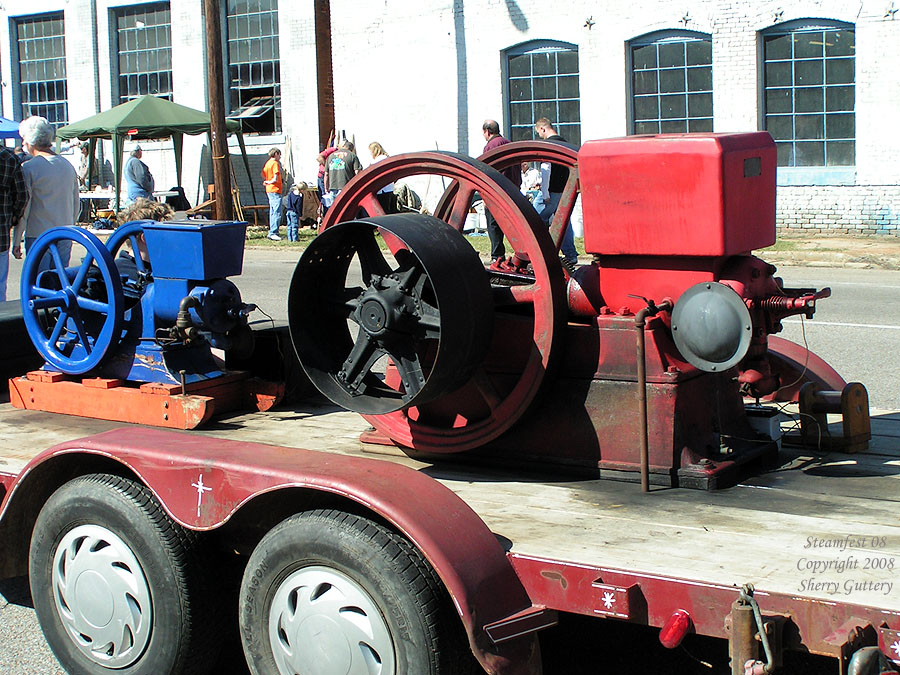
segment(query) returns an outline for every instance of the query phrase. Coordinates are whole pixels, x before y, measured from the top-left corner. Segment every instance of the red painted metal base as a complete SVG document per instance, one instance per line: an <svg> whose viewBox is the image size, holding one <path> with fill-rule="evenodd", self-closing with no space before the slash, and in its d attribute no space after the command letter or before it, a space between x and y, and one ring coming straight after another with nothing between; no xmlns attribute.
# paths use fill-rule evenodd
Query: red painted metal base
<svg viewBox="0 0 900 675"><path fill-rule="evenodd" d="M176 429L195 429L215 415L238 409L252 408L262 411L271 409L284 395L284 383L265 382L251 377L247 373L236 372L206 381L183 386L168 384L148 383L140 385L115 379L93 378L80 379L57 372L38 370L9 380L10 400L14 407Z"/></svg>

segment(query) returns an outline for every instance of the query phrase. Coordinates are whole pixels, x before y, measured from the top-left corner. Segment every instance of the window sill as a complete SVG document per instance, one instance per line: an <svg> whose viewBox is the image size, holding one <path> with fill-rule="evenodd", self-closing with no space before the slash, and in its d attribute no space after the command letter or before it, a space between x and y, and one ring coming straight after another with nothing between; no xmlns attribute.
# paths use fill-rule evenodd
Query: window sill
<svg viewBox="0 0 900 675"><path fill-rule="evenodd" d="M816 186L839 185L856 185L856 171L855 167L777 167L777 186Z"/></svg>

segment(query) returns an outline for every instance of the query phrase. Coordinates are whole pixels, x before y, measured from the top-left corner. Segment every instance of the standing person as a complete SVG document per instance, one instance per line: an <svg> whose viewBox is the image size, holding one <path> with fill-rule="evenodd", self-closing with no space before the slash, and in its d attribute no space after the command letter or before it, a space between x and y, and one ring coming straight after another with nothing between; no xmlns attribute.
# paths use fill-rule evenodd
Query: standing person
<svg viewBox="0 0 900 675"><path fill-rule="evenodd" d="M11 230L21 217L25 207L28 196L22 166L14 151L6 146L0 146L0 302L6 300L9 265L10 236Z"/></svg>
<svg viewBox="0 0 900 675"><path fill-rule="evenodd" d="M262 170L263 181L269 202L269 229L267 238L274 241L282 240L278 233L282 214L282 169L280 163L282 152L276 148L271 148L268 153L268 159Z"/></svg>
<svg viewBox="0 0 900 675"><path fill-rule="evenodd" d="M304 196L302 190L306 189L306 183L299 184L295 182L292 186L284 202L288 241L295 242L299 240L299 224L302 217Z"/></svg>
<svg viewBox="0 0 900 675"><path fill-rule="evenodd" d="M12 246L13 255L19 259L22 255L20 244L23 233L25 241L25 253L29 254L34 241L43 233L53 227L74 225L80 212L80 200L77 175L73 166L65 159L55 154L51 148L55 133L54 129L44 117L32 116L20 123L19 132L23 140L23 149L32 157L22 167L28 198L23 214L13 231ZM58 241L57 248L64 266L68 266L71 252L71 240ZM53 262L50 255L45 255L40 262L38 270L51 269Z"/></svg>
<svg viewBox="0 0 900 675"><path fill-rule="evenodd" d="M325 179L327 168L327 158L338 149L336 146L328 146L316 158L318 165L317 184L317 188L319 200L322 205L322 216L327 212L328 207L325 203L324 197L326 190L325 183Z"/></svg>
<svg viewBox="0 0 900 675"><path fill-rule="evenodd" d="M99 183L99 164L95 160L93 168L89 176L90 164L90 145L87 141L80 145L81 158L77 172L80 186L86 190Z"/></svg>
<svg viewBox="0 0 900 675"><path fill-rule="evenodd" d="M546 190L546 196L544 208L540 215L543 222L549 226L553 216L558 208L568 177L568 170L563 165L551 164ZM577 264L578 256L574 241L574 234L570 221L566 221L563 241L561 245L561 252L567 263L571 265ZM541 139L553 142L567 142L565 138L558 134L550 120L543 116L536 122L534 127L535 131Z"/></svg>
<svg viewBox="0 0 900 675"><path fill-rule="evenodd" d="M394 184L390 183L379 190L376 196L386 214L397 213L396 198L394 194ZM379 142L373 142L368 145L373 164L389 157L389 156Z"/></svg>
<svg viewBox="0 0 900 675"><path fill-rule="evenodd" d="M153 200L154 179L147 165L141 161L142 155L142 148L138 145L132 150L123 170L127 192L127 202L132 203L138 198Z"/></svg>
<svg viewBox="0 0 900 675"><path fill-rule="evenodd" d="M505 250L502 231L497 222L485 205L485 212L488 234L491 246L491 260L495 262L505 257ZM482 128L484 138L486 142L483 153L492 149L509 143L509 140L500 135L499 124L494 120L489 119L484 121ZM503 174L518 187L521 183L521 167L516 165L504 170Z"/></svg>
<svg viewBox="0 0 900 675"><path fill-rule="evenodd" d="M359 159L354 151L355 147L353 143L345 140L339 147L328 159L325 186L334 198L358 172L363 169Z"/></svg>

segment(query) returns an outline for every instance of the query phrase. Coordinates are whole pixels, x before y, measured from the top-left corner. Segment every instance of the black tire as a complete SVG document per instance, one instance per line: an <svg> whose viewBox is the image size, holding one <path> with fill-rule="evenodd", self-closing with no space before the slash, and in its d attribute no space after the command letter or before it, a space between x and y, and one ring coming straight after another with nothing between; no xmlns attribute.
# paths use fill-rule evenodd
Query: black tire
<svg viewBox="0 0 900 675"><path fill-rule="evenodd" d="M444 587L423 557L407 540L382 525L362 517L338 511L322 510L294 515L273 528L256 547L245 570L241 588L239 613L242 642L249 667L255 675L291 675L295 672L337 673L368 672L355 658L374 664L372 671L389 675L461 675L481 671L468 647L462 627ZM327 599L333 593L335 602L322 608L315 604ZM343 613L347 611L352 620L344 622ZM357 634L358 624L366 628Z"/></svg>
<svg viewBox="0 0 900 675"><path fill-rule="evenodd" d="M43 633L60 662L71 675L154 675L207 672L215 661L217 623L210 592L202 575L212 576L209 568L204 569L196 536L170 520L146 486L114 475L97 474L77 478L60 487L43 506L33 530L30 553L30 583L34 605Z"/></svg>

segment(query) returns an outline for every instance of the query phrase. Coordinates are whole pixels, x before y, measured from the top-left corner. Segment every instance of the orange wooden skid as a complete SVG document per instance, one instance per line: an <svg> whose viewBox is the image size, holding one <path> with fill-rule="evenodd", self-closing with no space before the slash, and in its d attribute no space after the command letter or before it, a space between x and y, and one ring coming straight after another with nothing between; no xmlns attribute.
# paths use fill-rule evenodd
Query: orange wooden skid
<svg viewBox="0 0 900 675"><path fill-rule="evenodd" d="M44 371L32 371L26 375L9 380L10 400L14 407L175 429L193 429L208 421L213 414L250 406L260 410L269 410L283 396L283 385L276 383L262 383L251 379L244 373L234 373L205 382L186 385L183 394L181 385L147 384L136 386L117 380L90 378L79 381L59 373Z"/></svg>

